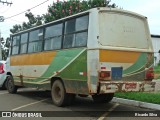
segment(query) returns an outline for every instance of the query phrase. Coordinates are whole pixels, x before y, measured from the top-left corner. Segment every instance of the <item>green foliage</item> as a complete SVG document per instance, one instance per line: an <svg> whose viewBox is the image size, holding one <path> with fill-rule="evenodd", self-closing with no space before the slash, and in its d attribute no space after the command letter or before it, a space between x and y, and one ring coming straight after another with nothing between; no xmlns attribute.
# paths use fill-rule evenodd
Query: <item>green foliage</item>
<svg viewBox="0 0 160 120"><path fill-rule="evenodd" d="M154 72L156 73L160 73L160 65L158 65L154 67Z"/></svg>
<svg viewBox="0 0 160 120"><path fill-rule="evenodd" d="M137 92L129 92L131 93L127 92L129 93L115 93L115 96L118 97L126 99L136 100L139 101L151 103L160 104L160 98L159 100L160 96L160 93L151 93Z"/></svg>
<svg viewBox="0 0 160 120"><path fill-rule="evenodd" d="M30 12L28 13L27 13L24 15L28 18L29 22L23 22L22 25L17 25L17 24L12 27L14 28L10 29L11 34L12 33L15 33L20 31L28 29L39 25L42 25L42 21L43 17L42 17L38 15L39 16L35 16Z"/></svg>
<svg viewBox="0 0 160 120"><path fill-rule="evenodd" d="M159 60L158 66L160 66L160 62Z"/></svg>
<svg viewBox="0 0 160 120"><path fill-rule="evenodd" d="M47 23L54 20L54 16L52 16L49 14L43 14L44 22Z"/></svg>
<svg viewBox="0 0 160 120"><path fill-rule="evenodd" d="M1 52L2 60L6 60L8 56L9 52L10 42L10 38L7 38L5 41L4 38L2 38L0 39L1 41L1 49L0 47L2 54Z"/></svg>
<svg viewBox="0 0 160 120"><path fill-rule="evenodd" d="M113 8L118 7L114 4L110 5L109 6L110 0L79 0L75 0L61 1L57 0L57 2L53 2L53 4L49 6L48 7L48 13L44 14L41 16L35 16L30 12L25 14L26 17L28 18L29 22L25 22L21 25L14 25L12 29L9 30L11 31L9 32L14 33L34 27L42 24L43 22L46 23L62 18L68 16L81 12L88 10L92 8L99 7L111 7Z"/></svg>
<svg viewBox="0 0 160 120"><path fill-rule="evenodd" d="M21 25L16 25L18 24L14 25L12 29L10 29L11 34L12 33L15 33L21 31L22 29Z"/></svg>
<svg viewBox="0 0 160 120"><path fill-rule="evenodd" d="M47 19L46 18L45 23L48 22L55 20L71 15L81 12L88 10L92 8L99 7L106 7L106 6L114 8L117 6L115 4L109 5L110 1L102 0L92 0L84 1L86 0L81 1L77 0L61 1L57 0L57 2L52 5L48 6L48 14L45 15L48 16L46 15L51 16L52 16L52 19Z"/></svg>

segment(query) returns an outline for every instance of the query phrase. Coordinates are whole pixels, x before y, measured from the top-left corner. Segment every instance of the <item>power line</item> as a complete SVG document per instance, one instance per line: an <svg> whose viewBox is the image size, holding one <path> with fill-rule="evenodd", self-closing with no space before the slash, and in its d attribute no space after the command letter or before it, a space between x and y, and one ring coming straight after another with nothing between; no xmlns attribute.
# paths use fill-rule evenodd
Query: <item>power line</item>
<svg viewBox="0 0 160 120"><path fill-rule="evenodd" d="M11 2L4 1L0 0L0 3L4 4L2 5L7 4L7 6L10 5L14 4Z"/></svg>
<svg viewBox="0 0 160 120"><path fill-rule="evenodd" d="M27 12L30 11L30 10L35 8L49 1L50 0L47 0L43 2L29 9L19 13L9 17L5 18L6 19L4 20L9 19L11 18L19 15Z"/></svg>

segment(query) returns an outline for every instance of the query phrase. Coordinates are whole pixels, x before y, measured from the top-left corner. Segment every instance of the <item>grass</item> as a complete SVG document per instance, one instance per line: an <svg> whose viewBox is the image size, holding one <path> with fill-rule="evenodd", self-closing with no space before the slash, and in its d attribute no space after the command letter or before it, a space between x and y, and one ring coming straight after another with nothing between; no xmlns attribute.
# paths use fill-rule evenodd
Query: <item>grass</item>
<svg viewBox="0 0 160 120"><path fill-rule="evenodd" d="M145 102L157 104L160 104L160 92L158 93L153 93L139 92L129 92L127 93L115 93L115 97L117 97L127 99L140 101ZM160 79L160 65L156 66L154 68L154 74L155 72L157 76L157 80Z"/></svg>
<svg viewBox="0 0 160 120"><path fill-rule="evenodd" d="M158 65L154 67L154 74L155 76L154 75L155 79L160 79L160 65Z"/></svg>
<svg viewBox="0 0 160 120"><path fill-rule="evenodd" d="M154 72L156 73L160 73L160 65L154 67Z"/></svg>
<svg viewBox="0 0 160 120"><path fill-rule="evenodd" d="M133 93L129 92L131 93L115 93L115 97L117 97L127 99L140 101L145 102L157 104L160 104L160 93L151 93L137 92L131 92Z"/></svg>

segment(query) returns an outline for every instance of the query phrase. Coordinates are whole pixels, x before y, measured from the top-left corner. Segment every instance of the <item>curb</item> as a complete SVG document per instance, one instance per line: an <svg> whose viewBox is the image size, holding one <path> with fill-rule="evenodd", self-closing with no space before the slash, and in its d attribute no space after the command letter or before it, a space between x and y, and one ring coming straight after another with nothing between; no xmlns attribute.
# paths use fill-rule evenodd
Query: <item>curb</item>
<svg viewBox="0 0 160 120"><path fill-rule="evenodd" d="M160 105L156 104L149 103L143 102L132 100L125 99L121 98L116 98L115 96L112 100L112 102L114 102L118 103L125 104L133 106L145 108L157 110L160 110Z"/></svg>

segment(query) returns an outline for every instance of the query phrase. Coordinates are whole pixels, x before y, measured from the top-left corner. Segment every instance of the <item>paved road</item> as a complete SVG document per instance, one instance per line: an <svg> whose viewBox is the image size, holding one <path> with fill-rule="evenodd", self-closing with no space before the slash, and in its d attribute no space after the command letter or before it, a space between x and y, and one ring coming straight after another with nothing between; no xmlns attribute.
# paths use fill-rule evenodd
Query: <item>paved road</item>
<svg viewBox="0 0 160 120"><path fill-rule="evenodd" d="M107 104L95 104L90 97L84 98L76 97L75 101L72 106L62 107L58 107L52 104L52 100L49 92L41 91L37 91L33 89L19 89L17 94L10 94L5 90L1 90L0 93L0 111L11 111L15 112L34 111L38 112L43 111L48 111L47 114L49 115L53 115L54 113L54 118L49 117L45 117L45 120L57 119L59 120L63 119L74 120L76 116L76 120L97 120L95 119L102 120L119 120L123 119L134 120L139 120L137 119L144 120L142 119L148 120L152 119L153 120L157 120L160 118L156 117L151 117L153 118L147 117L132 117L135 116L135 113L142 114L149 111L152 113L156 113L154 111L147 109L134 107L121 104L116 104L118 103L111 102ZM44 116L43 118L37 118L40 120L44 120ZM15 120L18 118L11 118ZM3 119L5 118L0 118L0 120ZM28 118L23 118L24 120ZM131 111L136 111L134 112Z"/></svg>

